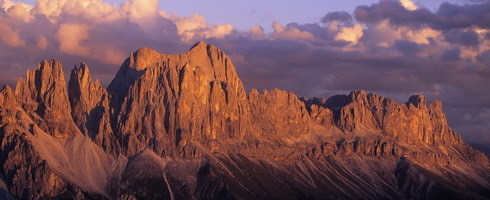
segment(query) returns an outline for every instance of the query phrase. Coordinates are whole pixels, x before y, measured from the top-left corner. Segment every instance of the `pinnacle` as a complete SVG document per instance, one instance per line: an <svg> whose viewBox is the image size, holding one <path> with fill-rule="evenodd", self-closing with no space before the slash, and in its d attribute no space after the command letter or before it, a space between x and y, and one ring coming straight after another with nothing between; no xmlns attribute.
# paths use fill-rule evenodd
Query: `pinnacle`
<svg viewBox="0 0 490 200"><path fill-rule="evenodd" d="M81 65L74 65L74 68L72 70L72 76L76 74L80 74L80 72L83 76L83 74L87 74L88 71L89 73L89 69L87 64L83 62L81 63L79 64Z"/></svg>
<svg viewBox="0 0 490 200"><path fill-rule="evenodd" d="M365 99L367 96L365 91L363 90L359 90L357 91L352 91L349 95L352 100L354 100Z"/></svg>
<svg viewBox="0 0 490 200"><path fill-rule="evenodd" d="M418 108L425 108L426 106L426 98L422 95L413 95L409 98L408 103L413 105Z"/></svg>
<svg viewBox="0 0 490 200"><path fill-rule="evenodd" d="M44 60L39 63L37 69L41 71L47 71L45 70L56 71L61 71L62 73L62 67L61 62L55 59L51 59L53 60Z"/></svg>
<svg viewBox="0 0 490 200"><path fill-rule="evenodd" d="M0 88L0 92L10 93L11 91L13 94L13 89L8 85L4 85L3 85L1 90Z"/></svg>
<svg viewBox="0 0 490 200"><path fill-rule="evenodd" d="M206 48L207 44L203 41L200 41L198 42L191 47L189 51L192 51L194 49L199 49Z"/></svg>

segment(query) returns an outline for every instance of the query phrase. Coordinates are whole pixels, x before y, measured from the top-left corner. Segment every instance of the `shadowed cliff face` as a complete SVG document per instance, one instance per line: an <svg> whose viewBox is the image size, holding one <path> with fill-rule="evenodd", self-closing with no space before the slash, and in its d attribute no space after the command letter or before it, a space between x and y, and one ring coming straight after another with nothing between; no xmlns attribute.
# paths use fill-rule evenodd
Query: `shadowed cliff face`
<svg viewBox="0 0 490 200"><path fill-rule="evenodd" d="M0 120L1 140L0 177L7 195L23 198L54 198L159 199L163 198L188 199L434 199L442 197L461 199L486 199L490 194L489 158L464 143L458 134L449 128L439 100L428 104L422 95L414 95L405 103L399 103L392 99L360 91L328 98L299 98L293 93L277 89L260 91L254 90L247 94L228 56L216 47L200 42L183 55L166 55L147 48L140 48L126 59L107 90L91 77L89 67L84 63L72 69L67 87L60 63L56 61L43 61L36 70L28 72L25 80L19 80L15 90L5 86L0 95Z"/></svg>

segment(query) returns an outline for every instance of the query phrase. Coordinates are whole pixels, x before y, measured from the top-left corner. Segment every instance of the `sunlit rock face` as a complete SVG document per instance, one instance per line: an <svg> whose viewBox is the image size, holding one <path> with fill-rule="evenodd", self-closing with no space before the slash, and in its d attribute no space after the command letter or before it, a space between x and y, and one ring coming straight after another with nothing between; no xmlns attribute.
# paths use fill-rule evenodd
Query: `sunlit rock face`
<svg viewBox="0 0 490 200"><path fill-rule="evenodd" d="M72 70L67 84L60 62L54 60L41 62L35 70L27 72L27 77L19 81L14 90L6 85L0 93L0 197L28 199L53 198L85 199L343 199L484 199L490 196L490 171L488 158L464 143L459 135L449 127L440 100L428 104L422 95L414 95L405 103L399 103L392 99L360 91L328 98L299 98L293 93L277 89L246 92L229 57L217 47L201 42L195 45L186 53L178 55L166 55L147 48L138 49L127 58L107 89L91 77L88 64L82 63Z"/></svg>

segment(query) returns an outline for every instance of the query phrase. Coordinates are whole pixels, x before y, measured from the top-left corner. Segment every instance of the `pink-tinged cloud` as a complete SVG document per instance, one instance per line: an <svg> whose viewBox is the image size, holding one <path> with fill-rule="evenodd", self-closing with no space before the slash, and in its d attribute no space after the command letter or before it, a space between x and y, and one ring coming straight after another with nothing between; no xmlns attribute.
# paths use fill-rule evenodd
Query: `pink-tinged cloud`
<svg viewBox="0 0 490 200"><path fill-rule="evenodd" d="M19 33L14 30L6 24L2 24L4 23L0 24L0 40L6 45L10 47L20 47L25 46L25 41L20 37Z"/></svg>
<svg viewBox="0 0 490 200"><path fill-rule="evenodd" d="M39 49L43 49L41 50L47 49L49 42L47 38L48 37L46 37L42 35L40 36L38 36L36 44L36 47Z"/></svg>
<svg viewBox="0 0 490 200"><path fill-rule="evenodd" d="M71 24L67 23L65 24L61 24L57 33L57 38L59 42L59 50L64 53L81 56L89 56L89 49L82 45L81 43L89 37L89 27L84 24Z"/></svg>
<svg viewBox="0 0 490 200"><path fill-rule="evenodd" d="M334 39L337 40L341 40L353 43L353 44L357 44L362 37L364 28L363 27L361 24L355 24L354 26L350 27L341 27L338 33L335 37Z"/></svg>

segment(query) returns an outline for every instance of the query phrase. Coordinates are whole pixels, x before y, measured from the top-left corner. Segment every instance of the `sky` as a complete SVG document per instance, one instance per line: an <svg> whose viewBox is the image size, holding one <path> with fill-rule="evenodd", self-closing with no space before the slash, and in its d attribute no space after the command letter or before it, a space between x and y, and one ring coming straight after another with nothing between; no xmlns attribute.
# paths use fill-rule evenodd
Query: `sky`
<svg viewBox="0 0 490 200"><path fill-rule="evenodd" d="M429 100L438 99L444 102L444 108L451 126L462 135L466 141L490 144L490 0L417 1L413 0L347 0L339 1L311 0L307 1L289 0L248 1L188 0L184 1L156 0L0 0L0 84L14 84L17 79L25 74L25 70L34 68L41 60L55 58L62 61L66 74L76 63L87 62L94 76L107 86L124 59L139 47L149 47L164 53L183 53L199 40L211 43L225 51L231 58L246 88L272 89L278 88L295 92L298 96L327 98L336 94L346 94L353 90L364 90L393 98L404 104L412 93L425 95Z"/></svg>

